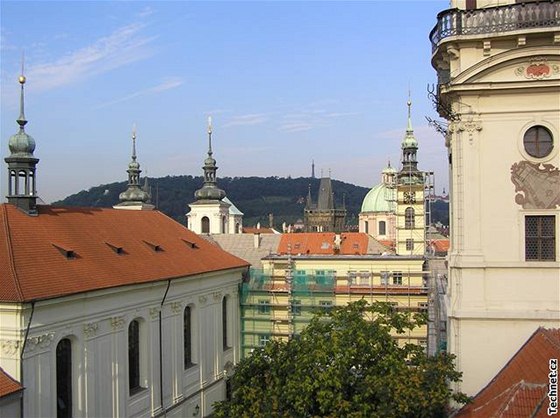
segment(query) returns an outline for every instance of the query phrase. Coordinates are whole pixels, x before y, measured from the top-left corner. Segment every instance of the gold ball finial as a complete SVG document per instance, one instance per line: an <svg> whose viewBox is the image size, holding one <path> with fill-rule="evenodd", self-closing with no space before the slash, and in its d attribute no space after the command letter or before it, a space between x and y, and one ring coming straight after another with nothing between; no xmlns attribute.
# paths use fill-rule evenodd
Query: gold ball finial
<svg viewBox="0 0 560 418"><path fill-rule="evenodd" d="M26 81L26 77L24 75L20 75L18 79L19 83L23 85L23 83L24 85Z"/></svg>
<svg viewBox="0 0 560 418"><path fill-rule="evenodd" d="M411 104L411 100L408 100L407 103L408 106L411 106L412 102Z"/></svg>

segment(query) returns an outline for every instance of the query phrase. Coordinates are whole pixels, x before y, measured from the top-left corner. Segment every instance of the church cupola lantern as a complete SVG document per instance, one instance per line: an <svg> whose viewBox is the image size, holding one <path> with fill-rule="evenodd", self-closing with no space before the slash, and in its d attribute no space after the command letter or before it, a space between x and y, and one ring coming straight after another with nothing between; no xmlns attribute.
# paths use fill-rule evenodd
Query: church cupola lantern
<svg viewBox="0 0 560 418"><path fill-rule="evenodd" d="M24 86L26 79L23 73L23 63L22 65L22 72L19 78L19 82L21 86L20 99L20 112L17 122L19 126L19 131L10 137L8 142L10 155L4 159L8 166L8 193L7 198L9 203L13 204L25 212L31 215L37 215L36 166L39 160L33 153L35 149L35 142L33 138L25 132L25 126L27 123L24 112Z"/></svg>
<svg viewBox="0 0 560 418"><path fill-rule="evenodd" d="M218 188L216 180L216 172L218 168L216 165L216 161L213 157L212 146L212 121L210 116L208 119L208 148L207 157L204 161L203 171L204 177L203 187L195 191L195 198L198 202L200 200L221 201L226 195L225 191L219 188Z"/></svg>

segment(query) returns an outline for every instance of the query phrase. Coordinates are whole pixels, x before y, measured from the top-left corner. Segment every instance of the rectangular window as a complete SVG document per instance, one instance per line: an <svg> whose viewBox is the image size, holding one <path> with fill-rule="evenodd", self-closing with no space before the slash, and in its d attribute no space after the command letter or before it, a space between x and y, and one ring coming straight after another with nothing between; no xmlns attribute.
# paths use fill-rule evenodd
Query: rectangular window
<svg viewBox="0 0 560 418"><path fill-rule="evenodd" d="M555 240L555 216L525 216L525 257L526 261L556 261Z"/></svg>
<svg viewBox="0 0 560 418"><path fill-rule="evenodd" d="M406 250L408 251L412 251L414 248L414 240L412 239L406 239Z"/></svg>
<svg viewBox="0 0 560 418"><path fill-rule="evenodd" d="M270 336L267 334L262 334L264 335L259 335L259 345L260 347L264 347L270 340Z"/></svg>
<svg viewBox="0 0 560 418"><path fill-rule="evenodd" d="M270 302L269 300L259 300L258 311L259 314L265 315L269 315L271 311Z"/></svg>
<svg viewBox="0 0 560 418"><path fill-rule="evenodd" d="M402 285L402 272L398 272L396 271L392 273L393 283L393 285Z"/></svg>
<svg viewBox="0 0 560 418"><path fill-rule="evenodd" d="M321 308L321 310L325 311L325 312L330 310L331 308L332 310L332 301L328 301L322 300L323 301L319 301L319 305Z"/></svg>
<svg viewBox="0 0 560 418"><path fill-rule="evenodd" d="M297 316L301 315L302 308L301 304L301 300L293 300L292 305L292 311L293 315Z"/></svg>

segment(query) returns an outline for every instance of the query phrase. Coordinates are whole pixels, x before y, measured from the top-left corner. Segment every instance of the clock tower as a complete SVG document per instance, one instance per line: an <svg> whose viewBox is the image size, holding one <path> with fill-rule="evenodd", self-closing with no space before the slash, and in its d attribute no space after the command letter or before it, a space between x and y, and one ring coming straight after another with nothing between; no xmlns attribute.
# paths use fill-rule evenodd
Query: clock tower
<svg viewBox="0 0 560 418"><path fill-rule="evenodd" d="M423 256L425 252L425 233L424 178L425 174L417 169L417 156L418 144L413 132L411 120L411 100L407 101L408 109L408 123L406 133L401 145L402 153L402 167L397 176L396 235L396 252L400 255L412 255Z"/></svg>

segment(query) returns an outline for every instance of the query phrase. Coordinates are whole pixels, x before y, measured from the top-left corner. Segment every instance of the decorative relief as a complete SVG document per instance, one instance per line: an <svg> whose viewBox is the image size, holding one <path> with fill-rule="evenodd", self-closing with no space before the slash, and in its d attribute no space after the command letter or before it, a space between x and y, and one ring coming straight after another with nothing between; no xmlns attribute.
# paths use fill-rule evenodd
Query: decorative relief
<svg viewBox="0 0 560 418"><path fill-rule="evenodd" d="M560 66L555 64L548 64L546 58L536 58L531 60L529 65L525 66L519 66L515 71L515 75L525 77L526 79L541 80L545 78L549 78L553 74L560 74Z"/></svg>
<svg viewBox="0 0 560 418"><path fill-rule="evenodd" d="M181 302L174 302L170 304L170 305L172 312L176 314L181 312L182 305Z"/></svg>
<svg viewBox="0 0 560 418"><path fill-rule="evenodd" d="M216 291L218 292L213 292L213 297L215 301L219 300L222 296L222 292L220 291Z"/></svg>
<svg viewBox="0 0 560 418"><path fill-rule="evenodd" d="M205 304L207 301L207 297L203 295L204 296L199 296L199 301L201 304Z"/></svg>
<svg viewBox="0 0 560 418"><path fill-rule="evenodd" d="M35 336L28 338L25 349L28 351L33 351L36 349L45 349L49 347L52 342L54 338L54 332L44 334L37 336Z"/></svg>
<svg viewBox="0 0 560 418"><path fill-rule="evenodd" d="M155 308L150 308L149 311L150 317L153 319L157 319L159 315L160 309L157 307L153 307Z"/></svg>
<svg viewBox="0 0 560 418"><path fill-rule="evenodd" d="M18 357L20 346L20 341L14 340L3 340L1 341L0 342L0 347L3 355L12 358Z"/></svg>
<svg viewBox="0 0 560 418"><path fill-rule="evenodd" d="M554 209L560 205L560 170L551 164L544 164L534 163L527 161L521 161L512 165L511 170L511 180L515 187L515 202L520 205L525 209Z"/></svg>
<svg viewBox="0 0 560 418"><path fill-rule="evenodd" d="M112 317L110 320L111 326L113 329L115 331L124 327L125 320L124 316L118 316L116 317Z"/></svg>
<svg viewBox="0 0 560 418"><path fill-rule="evenodd" d="M94 336L97 332L99 327L98 323L85 323L83 326L83 331L86 337L90 337Z"/></svg>
<svg viewBox="0 0 560 418"><path fill-rule="evenodd" d="M461 132L465 131L471 133L482 130L482 123L479 121L466 121L464 122L463 121L459 122L453 123L449 125L449 131L452 132Z"/></svg>

